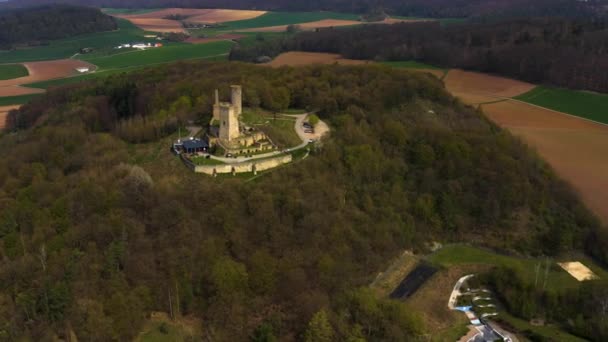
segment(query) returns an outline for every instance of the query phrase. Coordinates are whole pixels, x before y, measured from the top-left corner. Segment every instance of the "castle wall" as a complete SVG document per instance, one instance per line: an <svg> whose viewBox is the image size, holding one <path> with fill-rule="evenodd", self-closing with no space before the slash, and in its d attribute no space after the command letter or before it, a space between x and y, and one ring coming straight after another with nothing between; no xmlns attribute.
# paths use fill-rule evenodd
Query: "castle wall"
<svg viewBox="0 0 608 342"><path fill-rule="evenodd" d="M212 165L196 165L184 158L181 158L187 166L196 173L203 173L209 175L220 174L241 173L258 172L274 168L284 164L290 163L293 159L292 154L288 154L261 160L252 160L239 163Z"/></svg>
<svg viewBox="0 0 608 342"><path fill-rule="evenodd" d="M239 124L238 119L236 113L236 108L229 104L222 103L219 105L220 113L220 125L219 138L226 141L231 141L240 137Z"/></svg>

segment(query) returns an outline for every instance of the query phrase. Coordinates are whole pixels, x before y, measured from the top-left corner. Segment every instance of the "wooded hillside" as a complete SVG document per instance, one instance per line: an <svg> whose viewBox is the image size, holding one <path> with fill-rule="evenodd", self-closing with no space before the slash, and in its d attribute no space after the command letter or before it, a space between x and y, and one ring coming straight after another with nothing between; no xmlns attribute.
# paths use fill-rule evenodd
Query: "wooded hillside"
<svg viewBox="0 0 608 342"><path fill-rule="evenodd" d="M121 8L157 8L168 7L254 9L280 11L336 11L354 13L365 13L378 8L382 8L388 13L394 15L443 18L450 17L475 17L484 16L505 18L510 17L557 16L576 17L591 17L605 12L605 6L608 0L589 0L585 1L573 0L418 0L386 0L382 1L358 0L317 0L303 1L281 0L233 0L229 1L221 0L61 0L69 3L100 7ZM57 2L57 0L14 0L9 2L7 6L24 6Z"/></svg>
<svg viewBox="0 0 608 342"><path fill-rule="evenodd" d="M304 32L289 38L278 40L270 40L245 48L235 47L231 54L231 59L254 61L260 56L274 56L288 50L338 53L347 58L391 61L404 60L416 60L448 68L460 68L498 74L535 83L547 83L565 87L603 92L608 92L608 73L598 71L608 69L608 20L572 20L555 19L527 19L496 22L442 26L437 23L430 23L382 25L368 25L354 28L326 29L319 32Z"/></svg>
<svg viewBox="0 0 608 342"><path fill-rule="evenodd" d="M235 63L183 62L54 90L11 114L12 126L19 130L0 139L0 336L10 341L22 336L43 341L54 335L65 336L69 326L80 340L128 340L137 335L151 310L198 317L205 335L216 341L268 341L271 337L283 341L412 340L426 331L421 318L401 303L378 299L364 287L403 250L425 251L430 241L467 241L526 254L539 252L551 255L582 249L605 263L606 233L570 190L551 170L520 142L447 94L439 81L429 76L377 66L359 67L322 66L275 69ZM147 124L171 118L181 124L190 119L209 122L213 89L243 84L245 105L282 111L285 107L319 109L319 116L333 128L330 138L308 158L247 183L237 179L219 179L191 173L169 150L171 138ZM120 138L116 128L131 120L131 129L156 132L156 140L145 144L129 144Z"/></svg>
<svg viewBox="0 0 608 342"><path fill-rule="evenodd" d="M46 5L37 7L31 7L0 12L0 49L9 49L17 46L46 44L51 40L69 37L87 33L115 30L117 25L113 18L104 14L100 10L88 7L65 5Z"/></svg>

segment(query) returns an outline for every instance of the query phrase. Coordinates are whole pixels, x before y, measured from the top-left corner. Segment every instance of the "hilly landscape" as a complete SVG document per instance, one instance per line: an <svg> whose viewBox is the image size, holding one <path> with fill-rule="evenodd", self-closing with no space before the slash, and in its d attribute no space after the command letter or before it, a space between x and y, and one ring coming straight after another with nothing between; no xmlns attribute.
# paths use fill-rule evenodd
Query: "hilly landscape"
<svg viewBox="0 0 608 342"><path fill-rule="evenodd" d="M0 4L0 94L0 341L422 341L608 341L608 156L608 73L608 3L602 0L313 1L255 0L84 0L80 1L12 0Z"/></svg>

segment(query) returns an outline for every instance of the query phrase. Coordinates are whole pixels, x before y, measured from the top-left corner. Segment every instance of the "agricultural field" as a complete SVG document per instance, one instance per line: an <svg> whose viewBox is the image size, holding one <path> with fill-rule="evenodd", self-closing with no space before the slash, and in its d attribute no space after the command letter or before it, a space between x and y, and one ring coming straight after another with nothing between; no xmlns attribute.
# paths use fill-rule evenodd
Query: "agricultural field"
<svg viewBox="0 0 608 342"><path fill-rule="evenodd" d="M0 107L17 105L21 105L26 103L33 99L34 98L39 96L42 94L30 94L28 95L12 96L0 97Z"/></svg>
<svg viewBox="0 0 608 342"><path fill-rule="evenodd" d="M484 112L493 121L522 139L539 153L552 167L559 176L569 182L579 194L584 202L604 223L608 223L608 177L608 161L605 149L608 144L608 126L519 101L509 100L481 106Z"/></svg>
<svg viewBox="0 0 608 342"><path fill-rule="evenodd" d="M327 53L294 52L293 52L287 52L278 56L270 62L266 64L273 67L290 66L304 66L312 64L335 64L333 63L348 65L354 65L371 63L372 62L358 60L344 59L340 55Z"/></svg>
<svg viewBox="0 0 608 342"><path fill-rule="evenodd" d="M82 67L87 67L93 70L94 66L82 61L74 59L65 59L61 60L32 62L24 63L30 75L16 79L0 80L0 96L18 96L43 92L39 89L34 89L20 86L25 83L35 82L52 79L67 77L78 73L75 68Z"/></svg>
<svg viewBox="0 0 608 342"><path fill-rule="evenodd" d="M519 95L527 92L533 89L535 85L529 83L503 77L480 73L453 69L448 72L444 79L445 85L448 91L468 104L478 104L494 102Z"/></svg>
<svg viewBox="0 0 608 342"><path fill-rule="evenodd" d="M226 41L219 41L206 44L180 44L142 51L132 51L101 57L88 58L87 56L83 56L83 60L95 65L101 70L108 69L116 69L170 62L180 60L207 58L227 55L233 43Z"/></svg>
<svg viewBox="0 0 608 342"><path fill-rule="evenodd" d="M258 17L266 13L265 11L234 10L222 9L206 9L184 8L168 8L155 11L134 14L114 13L113 15L130 21L135 25L144 30L159 32L186 32L182 25L181 21L198 24L210 24L221 23L231 21L246 20Z"/></svg>
<svg viewBox="0 0 608 342"><path fill-rule="evenodd" d="M95 49L100 49L117 46L124 43L136 41L145 42L151 42L154 40L144 38L145 32L132 24L128 20L117 19L118 26L118 30L114 31L94 33L70 38L53 41L48 45L7 51L0 51L0 60L4 63L12 63L34 61L62 59L69 58L78 53L81 48L89 47Z"/></svg>
<svg viewBox="0 0 608 342"><path fill-rule="evenodd" d="M20 64L0 64L0 80L8 80L26 76L30 75L29 74L27 68Z"/></svg>
<svg viewBox="0 0 608 342"><path fill-rule="evenodd" d="M359 16L354 14L327 12L269 12L256 18L245 20L235 21L224 23L220 28L221 30L232 31L237 31L249 29L279 26L284 26L292 24L298 24L321 21L322 20L334 20L355 21L359 20Z"/></svg>
<svg viewBox="0 0 608 342"><path fill-rule="evenodd" d="M602 94L558 88L552 88L543 86L539 86L524 94L514 97L517 99L531 104L574 115L601 123L608 124L608 94Z"/></svg>

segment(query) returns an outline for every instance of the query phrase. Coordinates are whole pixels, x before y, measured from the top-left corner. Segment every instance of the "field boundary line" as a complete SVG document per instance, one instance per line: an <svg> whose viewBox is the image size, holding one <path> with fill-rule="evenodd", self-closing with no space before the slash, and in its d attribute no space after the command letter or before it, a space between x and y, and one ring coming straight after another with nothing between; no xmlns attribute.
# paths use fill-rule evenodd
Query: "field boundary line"
<svg viewBox="0 0 608 342"><path fill-rule="evenodd" d="M560 114L564 115L583 120L594 123L604 126L608 127L608 123L605 123L594 120L571 114L559 111L549 108L527 102L513 98L508 98L508 100L525 104L535 107L544 109Z"/></svg>

